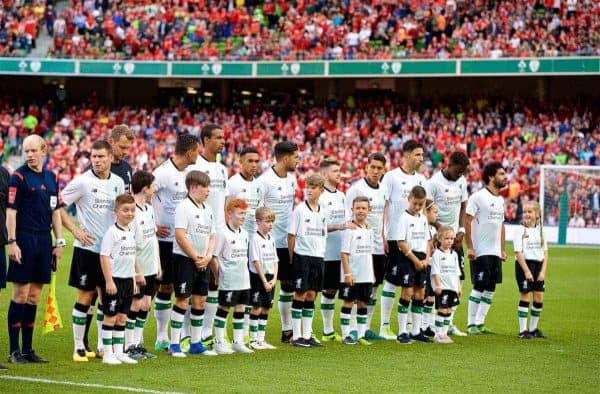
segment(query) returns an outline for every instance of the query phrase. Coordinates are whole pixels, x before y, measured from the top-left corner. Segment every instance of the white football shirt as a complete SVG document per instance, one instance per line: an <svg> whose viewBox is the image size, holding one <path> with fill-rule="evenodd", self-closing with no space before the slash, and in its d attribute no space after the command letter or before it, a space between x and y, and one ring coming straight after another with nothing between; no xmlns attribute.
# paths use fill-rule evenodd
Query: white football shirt
<svg viewBox="0 0 600 394"><path fill-rule="evenodd" d="M435 202L438 208L438 219L441 224L449 226L453 228L456 233L459 227L459 220L461 204L468 200L467 184L463 175L458 180L454 181L449 180L443 175L442 171L437 171L426 183L427 197Z"/></svg>
<svg viewBox="0 0 600 394"><path fill-rule="evenodd" d="M201 154L194 165L189 166L186 170L186 174L193 170L198 170L206 173L209 177L211 182L210 187L210 191L206 203L212 210L215 218L215 226L217 230L222 230L225 226L225 200L228 193L228 171L226 167L219 162L208 162Z"/></svg>
<svg viewBox="0 0 600 394"><path fill-rule="evenodd" d="M471 235L476 257L487 255L491 255L501 257L501 240L502 228L504 220L504 199L501 195L495 196L486 188L484 188L471 195L468 200L466 211L468 215L473 216L471 227Z"/></svg>
<svg viewBox="0 0 600 394"><path fill-rule="evenodd" d="M295 208L290 223L288 233L295 236L295 245L294 252L300 255L324 258L325 250L325 246L327 235L327 220L324 211L319 207L318 211L313 211L308 205L306 200Z"/></svg>
<svg viewBox="0 0 600 394"><path fill-rule="evenodd" d="M101 179L90 169L75 177L61 192L62 199L66 206L75 204L80 228L84 229L92 235L95 240L93 245L89 246L85 246L75 238L74 246L79 248L88 250L96 253L100 252L102 239L110 226L115 222L114 203L117 196L125 192L125 188L123 180L112 172L107 179Z"/></svg>
<svg viewBox="0 0 600 394"><path fill-rule="evenodd" d="M352 217L352 204L355 198L359 196L367 197L370 201L371 211L367 217L367 221L372 229L373 235L373 255L384 255L384 248L382 235L383 223L383 218L385 203L388 198L385 186L381 183L375 188L369 185L364 178L355 182L346 193L346 205L348 217Z"/></svg>
<svg viewBox="0 0 600 394"><path fill-rule="evenodd" d="M131 228L135 235L136 245L136 255L142 271L145 276L157 274L159 265L158 240L156 234L156 225L153 207L145 203L143 207L136 204L135 221L131 224Z"/></svg>
<svg viewBox="0 0 600 394"><path fill-rule="evenodd" d="M218 286L219 290L244 290L250 288L250 281L248 267L248 248L249 244L247 232L241 228L236 231L232 230L227 224L218 238L217 236L217 243L216 254L218 258L219 266L219 282Z"/></svg>
<svg viewBox="0 0 600 394"><path fill-rule="evenodd" d="M372 229L367 227L363 228L359 227L351 230L349 229L344 231L341 252L349 255L349 266L355 283L374 283L375 280L372 255L373 243L372 239L373 235ZM344 282L344 274L343 267L341 267L340 276L340 282Z"/></svg>
<svg viewBox="0 0 600 394"><path fill-rule="evenodd" d="M276 252L276 248L274 238L269 234L265 237L257 231L251 239L249 251L249 263L250 271L256 274L257 271L253 262L258 261L261 263L262 269L265 274L273 274L275 267L278 262L278 257Z"/></svg>
<svg viewBox="0 0 600 394"><path fill-rule="evenodd" d="M100 254L102 256L108 256L110 259L112 275L113 278L133 278L135 274L136 244L134 232L128 228L123 228L116 224L110 226L102 240Z"/></svg>
<svg viewBox="0 0 600 394"><path fill-rule="evenodd" d="M164 162L154 170L153 174L155 178L155 193L152 200L152 205L155 209L157 225L170 226L170 233L168 237L164 238L159 237L159 241L174 242L174 226L175 211L178 204L187 197L187 189L185 183L186 171L177 168L172 158Z"/></svg>
<svg viewBox="0 0 600 394"><path fill-rule="evenodd" d="M297 186L297 182L296 178L293 174L289 173L284 177L278 176L273 167L266 171L258 178L264 200L264 205L272 210L276 218L274 225L273 232L277 248L287 248L287 234L294 206L295 195Z"/></svg>
<svg viewBox="0 0 600 394"><path fill-rule="evenodd" d="M326 216L328 225L341 224L347 222L348 218L346 216L346 198L343 192L336 190L332 192L325 188L319 199L319 204L325 215ZM324 260L327 261L340 261L340 256L343 231L339 231L327 232L325 255Z"/></svg>
<svg viewBox="0 0 600 394"><path fill-rule="evenodd" d="M431 275L430 275L432 287L435 287L434 275L439 275L442 287L442 290L450 290L458 293L460 286L460 277L461 273L459 268L458 255L452 250L448 253L446 253L441 250L436 248L430 260L431 271Z"/></svg>
<svg viewBox="0 0 600 394"><path fill-rule="evenodd" d="M398 228L398 233L392 233L393 239L407 242L410 249L415 252L426 253L429 241L431 237L429 229L429 225L425 216L421 213L413 215L405 211L400 218Z"/></svg>
<svg viewBox="0 0 600 394"><path fill-rule="evenodd" d="M413 187L418 185L424 187L426 180L424 176L418 173L408 174L399 167L386 173L382 180L382 184L385 186L388 193L389 209L386 226L386 234L388 240L398 240L396 237L398 233L399 219L402 214L408 207L408 197Z"/></svg>
<svg viewBox="0 0 600 394"><path fill-rule="evenodd" d="M544 252L547 251L547 241L545 235L540 230L539 224L534 227L526 227L522 225L518 229L514 234L514 238L513 242L514 246L514 252L521 252L526 260L542 261L544 258ZM542 240L542 235L543 237L543 243Z"/></svg>
<svg viewBox="0 0 600 394"><path fill-rule="evenodd" d="M228 188L229 197L244 199L248 205L248 209L245 221L243 227L252 237L256 230L255 213L256 209L263 204L262 192L257 179L253 178L250 180L245 179L239 172L229 179Z"/></svg>
<svg viewBox="0 0 600 394"><path fill-rule="evenodd" d="M186 238L191 244L195 251L201 256L206 255L211 234L216 234L214 217L211 208L202 204L199 205L188 196L176 207L174 229L186 229ZM173 253L194 259L196 256L187 256L176 240L173 243Z"/></svg>

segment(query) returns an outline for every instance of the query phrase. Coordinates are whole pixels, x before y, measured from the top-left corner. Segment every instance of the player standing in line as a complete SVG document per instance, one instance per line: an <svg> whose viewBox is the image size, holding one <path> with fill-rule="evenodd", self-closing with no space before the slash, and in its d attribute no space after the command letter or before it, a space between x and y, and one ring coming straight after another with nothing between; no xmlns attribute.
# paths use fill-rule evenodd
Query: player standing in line
<svg viewBox="0 0 600 394"><path fill-rule="evenodd" d="M240 161L240 172L229 178L228 185L228 197L239 198L244 199L248 204L248 212L243 227L249 235L251 240L256 232L255 211L263 202L262 191L255 176L259 167L260 157L256 148L252 147L246 147L241 150L239 159ZM250 326L250 317L252 310L252 306L247 306L245 313L245 326L248 330ZM252 268L252 261L249 267Z"/></svg>
<svg viewBox="0 0 600 394"><path fill-rule="evenodd" d="M516 256L516 262L515 267L517 284L521 295L518 309L519 331L518 337L523 339L540 338L547 338L537 327L543 305L544 284L548 258L548 249L541 219L539 203L530 200L523 206L523 223L514 240L514 249ZM531 292L533 292L533 303L529 325L529 330L527 330L527 322Z"/></svg>
<svg viewBox="0 0 600 394"><path fill-rule="evenodd" d="M435 293L435 299L437 314L435 321L436 331L434 341L438 343L449 344L454 342L447 335L450 324L450 320L452 307L458 304L461 294L460 271L457 253L453 249L453 245L455 241L455 234L453 229L448 226L441 226L437 233L437 239L440 247L434 250L431 259L431 263L430 280Z"/></svg>
<svg viewBox="0 0 600 394"><path fill-rule="evenodd" d="M340 258L343 230L356 227L346 216L346 198L343 192L339 191L337 187L341 180L340 164L337 160L323 159L319 166L319 171L325 180L324 191L319 200L319 205L327 219L327 235L324 262L323 289L321 296L321 311L323 322L323 331L322 340L325 342L343 339L335 333L333 324L335 311L335 296L340 284L339 277L341 266Z"/></svg>
<svg viewBox="0 0 600 394"><path fill-rule="evenodd" d="M319 175L313 174L306 179L305 201L297 206L294 210L288 231L288 242L289 256L292 263L292 272L295 291L292 306L293 337L290 343L295 346L304 347L323 347L312 335L312 325L314 314L316 293L322 290L323 282L323 259L325 254L327 231L327 219L319 204L319 200L324 188L324 179Z"/></svg>
<svg viewBox="0 0 600 394"><path fill-rule="evenodd" d="M249 252L251 291L251 303L253 308L250 318L250 334L251 338L250 347L255 350L271 349L275 349L274 346L265 341L265 337L268 318L268 314L272 306L276 283L278 264L275 241L271 234L275 218L274 214L269 208L261 207L256 210L256 216L255 214L257 229L256 234L251 238Z"/></svg>
<svg viewBox="0 0 600 394"><path fill-rule="evenodd" d="M247 209L247 204L244 200L235 198L228 201L226 207L227 223L222 235L217 238L216 254L219 266L218 273L218 282L219 290L218 294L219 306L215 318L215 341L214 350L220 354L230 354L234 352L245 353L254 353L245 344L244 314L245 308L249 303L250 279L248 268L248 233L241 227L244 223ZM228 312L231 307L234 307L233 320L233 344L231 348L225 339Z"/></svg>
<svg viewBox="0 0 600 394"><path fill-rule="evenodd" d="M423 162L423 145L413 140L408 140L402 146L403 158L401 166L386 173L382 179L382 183L386 190L388 198L384 212L385 229L387 242L384 246L388 255L388 263L386 277L386 282L382 291L381 300L381 312L380 335L387 339L396 339L396 336L389 327L390 316L394 301L396 286L400 286L400 281L396 284L391 283L387 276L396 277L398 272L392 272L405 259L398 246L399 239L395 238L399 235L398 228L401 216L408 207L408 197L414 186L424 186L426 182L425 177L417 172Z"/></svg>
<svg viewBox="0 0 600 394"><path fill-rule="evenodd" d="M427 196L435 202L439 211L437 227L444 225L452 227L456 234L454 249L458 255L461 272L461 281L464 281L464 258L463 241L465 230L466 205L468 198L467 183L464 175L467 171L469 164L469 160L467 156L464 152L456 151L451 154L449 158L447 167L434 174L426 183ZM450 335L463 336L467 335L458 329L453 323L453 318L456 308L455 306L452 311L451 324L448 332Z"/></svg>
<svg viewBox="0 0 600 394"><path fill-rule="evenodd" d="M13 285L11 300L8 309L7 317L10 348L8 361L15 364L36 363L47 363L48 361L38 356L32 348L33 334L37 309L44 284L50 283L53 263L53 258L59 261L65 242L62 233L62 224L60 214L62 204L59 198L59 188L56 174L44 168L44 162L47 152L45 140L36 135L30 135L23 140L23 151L26 157L26 163L17 169L10 178L6 223L9 251L9 266L7 278ZM56 244L52 246L52 231L56 238ZM19 333L22 339L21 348L19 346Z"/></svg>
<svg viewBox="0 0 600 394"><path fill-rule="evenodd" d="M421 330L423 334L429 337L434 337L435 333L432 328L435 323L435 315L434 311L435 301L435 294L431 277L431 265L427 265L426 271L425 300L423 311ZM438 219L438 209L436 204L433 200L427 199L426 200L424 211L429 226L428 227L432 244L432 251L435 251L437 244L437 231L435 225Z"/></svg>
<svg viewBox="0 0 600 394"><path fill-rule="evenodd" d="M408 199L409 203L406 211L402 213L395 231L389 233L390 238L397 239L397 247L400 253L398 257L391 261L386 279L394 285L402 287L401 295L398 306L398 318L399 330L398 341L403 344L409 344L414 340L422 342L431 342L431 340L421 332L421 326L426 279L428 262L431 255L431 247L429 225L425 216L422 212L426 201L426 192L422 186L415 186L411 191ZM412 299L412 331L409 336L407 328L409 307ZM392 250L392 245L390 245L390 253Z"/></svg>
<svg viewBox="0 0 600 394"><path fill-rule="evenodd" d="M226 227L225 216L225 200L228 193L228 170L220 161L220 155L224 148L225 144L225 136L223 131L220 126L213 124L209 124L202 127L200 138L203 148L203 153L197 157L196 163L188 168L188 171L196 170L204 172L209 176L211 183L210 187L211 191L206 200L206 204L211 208L214 216L217 239ZM206 347L212 343L213 333L213 323L218 304L218 288L215 277L210 276L208 292L206 303L203 329L202 330L202 338ZM183 337L187 337L186 333L188 324L184 321L184 328ZM217 264L215 260L212 264ZM210 271L208 275L213 275Z"/></svg>
<svg viewBox="0 0 600 394"><path fill-rule="evenodd" d="M484 166L482 179L486 187L471 195L467 203L465 224L468 255L472 265L471 273L473 285L468 304L468 333L474 335L488 333L493 334L494 332L485 326L485 318L491 306L493 295L497 284L502 283L502 263L506 258L505 248L504 199L500 194L500 190L506 186L507 178L505 170L500 162L491 162Z"/></svg>
<svg viewBox="0 0 600 394"><path fill-rule="evenodd" d="M133 133L128 126L122 124L114 127L111 131L110 136L108 141L111 145L113 155L112 158L110 171L121 178L124 183L126 192L130 192L130 187L132 180L132 168L125 159L128 154L135 137ZM88 311L83 342L84 340L85 349L89 349L88 341L89 329L93 320L94 308L97 298L97 293L95 293ZM98 328L100 333L103 317L101 308L99 308L97 314ZM101 336L98 334L98 348L102 348Z"/></svg>
<svg viewBox="0 0 600 394"><path fill-rule="evenodd" d="M370 211L367 217L367 221L372 229L373 235L373 264L375 279L372 289L371 297L367 305L368 315L368 329L365 334L366 340L385 339L370 329L372 318L376 304L378 286L382 285L386 273L387 259L384 248L385 241L385 237L383 233L384 223L383 219L385 206L388 196L384 185L379 182L385 171L386 159L382 153L377 152L369 155L365 178L356 181L346 193L347 215L350 216L352 208L352 201L359 196L364 196L368 198L370 205Z"/></svg>
<svg viewBox="0 0 600 394"><path fill-rule="evenodd" d="M83 342L88 312L96 292L105 285L100 262L100 248L102 238L108 229L114 222L115 213L113 208L116 196L125 192L123 180L110 172L110 164L112 160L112 148L106 140L95 141L91 148L92 168L77 176L65 187L61 194L66 207L74 203L77 209L78 227L73 223L65 209L61 211L62 224L75 236L74 248L69 280L69 286L77 288L77 298L72 312L73 324L74 351L73 360L79 362L95 357L94 353L89 351ZM98 321L98 336L101 340L101 321ZM102 349L98 349L98 356L102 357ZM97 309L102 310L100 302Z"/></svg>
<svg viewBox="0 0 600 394"><path fill-rule="evenodd" d="M367 305L371 297L373 284L375 280L372 253L374 234L367 221L367 217L370 210L369 198L365 196L357 196L352 203L352 209L355 228L344 231L341 252L341 267L339 279L340 283L340 298L344 301L340 316L343 340L343 344L352 344L371 345L365 337L368 326L368 318ZM353 303L357 301L358 342L350 334L350 315Z"/></svg>
<svg viewBox="0 0 600 394"><path fill-rule="evenodd" d="M280 283L279 306L282 328L281 342L288 344L292 336L292 321L291 310L294 288L292 281L292 269L290 255L288 249L288 242L287 233L293 210L297 185L297 181L294 173L298 160L298 148L296 144L290 141L276 143L274 151L276 164L266 171L258 178L264 198L264 205L272 210L275 215L275 221L273 234L276 243L278 260L278 279Z"/></svg>
<svg viewBox="0 0 600 394"><path fill-rule="evenodd" d="M100 260L105 284L101 290L101 298L103 302L103 310L102 337L104 353L102 362L109 365L128 364L137 364L137 361L131 358L124 352L125 334L125 327L132 300L137 287L136 282L144 284L144 278L139 266L136 261L136 248L135 233L129 226L134 219L135 213L135 201L133 196L128 193L117 196L114 203L116 216L116 222L109 227L101 242Z"/></svg>
<svg viewBox="0 0 600 394"><path fill-rule="evenodd" d="M135 221L130 225L135 234L136 246L136 256L144 277L145 286L138 286L138 291L134 296L131 307L128 313L125 336L125 346L127 354L133 359L146 358L155 358L156 356L148 352L143 345L143 332L150 308L153 295L154 297L157 278L161 276L158 248L158 240L156 234L156 225L154 209L150 203L154 194L154 177L151 173L144 171L138 171L132 176L131 188L136 204Z"/></svg>
<svg viewBox="0 0 600 394"><path fill-rule="evenodd" d="M186 169L195 163L198 156L198 140L195 136L188 134L182 134L177 137L174 156L166 160L154 170L153 174L155 178L155 193L153 197L152 204L156 214L157 232L162 276L159 281L158 291L156 296L154 313L157 323L157 336L155 346L155 351L162 351L167 350L170 344L167 331L169 323L171 308L171 295L173 291L173 259L174 223L176 206L187 197L187 191L185 183Z"/></svg>

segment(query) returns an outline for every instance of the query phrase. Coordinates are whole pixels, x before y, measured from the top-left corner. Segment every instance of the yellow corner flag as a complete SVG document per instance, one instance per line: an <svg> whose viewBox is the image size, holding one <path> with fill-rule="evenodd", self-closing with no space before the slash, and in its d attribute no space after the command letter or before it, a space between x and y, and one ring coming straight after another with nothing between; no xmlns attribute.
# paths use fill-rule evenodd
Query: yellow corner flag
<svg viewBox="0 0 600 394"><path fill-rule="evenodd" d="M58 303L56 297L56 275L53 271L51 278L51 282L48 290L48 294L46 302L46 306L44 316L44 320L42 326L42 333L45 334L55 331L63 327L61 318L58 307Z"/></svg>

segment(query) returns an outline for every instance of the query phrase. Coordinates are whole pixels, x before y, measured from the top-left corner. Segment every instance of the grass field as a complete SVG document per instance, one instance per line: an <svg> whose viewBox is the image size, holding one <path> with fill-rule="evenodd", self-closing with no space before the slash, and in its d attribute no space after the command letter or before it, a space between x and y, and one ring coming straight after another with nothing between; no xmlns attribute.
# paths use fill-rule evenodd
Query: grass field
<svg viewBox="0 0 600 394"><path fill-rule="evenodd" d="M525 341L516 338L518 293L514 279L514 260L504 265L504 283L498 287L486 324L497 331L497 335L457 338L455 345L417 344L403 346L392 341L376 342L372 347L346 346L339 344L327 344L325 349L301 349L279 344L279 317L275 310L269 320L268 339L279 349L246 355L173 359L164 354L153 360L146 360L137 365L112 367L104 366L98 359L83 365L72 363L71 313L75 292L66 285L72 249L67 249L58 274L58 298L65 328L44 336L40 335L42 312L40 307L34 343L37 352L52 362L45 365L9 366L9 371L0 372L0 392L57 392L70 393L119 391L115 388L95 386L77 387L73 383L108 385L161 392L198 392L202 391L253 392L456 392L563 392L568 391L595 392L600 382L599 372L600 352L599 307L600 249L552 247L547 275L546 298L539 326L550 339ZM0 319L3 323L0 338L0 349L8 350L6 327L8 289L0 296ZM455 320L464 330L466 322L466 295L459 309ZM154 319L150 318L146 333L146 344L153 344L155 336ZM68 382L72 385L6 379L22 377ZM321 332L320 312L316 311L315 332ZM94 325L91 331L91 342L95 343L96 329ZM468 295L471 286L467 284L464 292ZM378 327L378 311L373 321Z"/></svg>

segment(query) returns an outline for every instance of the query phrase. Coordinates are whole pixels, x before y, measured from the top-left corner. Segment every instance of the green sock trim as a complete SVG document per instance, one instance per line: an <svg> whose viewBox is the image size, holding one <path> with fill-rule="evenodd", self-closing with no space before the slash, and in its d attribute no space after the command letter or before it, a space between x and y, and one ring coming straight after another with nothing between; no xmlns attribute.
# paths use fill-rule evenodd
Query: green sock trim
<svg viewBox="0 0 600 394"><path fill-rule="evenodd" d="M395 294L394 292L382 291L382 292L381 296L384 297L395 298Z"/></svg>
<svg viewBox="0 0 600 394"><path fill-rule="evenodd" d="M368 317L357 317L357 323L360 324L366 324L368 319L366 318Z"/></svg>
<svg viewBox="0 0 600 394"><path fill-rule="evenodd" d="M171 328L180 329L182 328L183 324L183 322L179 322L177 321L171 320L170 325Z"/></svg>
<svg viewBox="0 0 600 394"><path fill-rule="evenodd" d="M302 317L302 311L300 310L292 310L292 318L295 319L301 319Z"/></svg>
<svg viewBox="0 0 600 394"><path fill-rule="evenodd" d="M214 323L215 327L220 328L225 328L226 322L226 321L221 319L215 318Z"/></svg>
<svg viewBox="0 0 600 394"><path fill-rule="evenodd" d="M435 321L435 326L438 327L443 327L444 323L443 321Z"/></svg>
<svg viewBox="0 0 600 394"><path fill-rule="evenodd" d="M113 344L113 338L103 338L102 341L103 345L109 346Z"/></svg>
<svg viewBox="0 0 600 394"><path fill-rule="evenodd" d="M155 302L155 309L158 310L162 310L171 309L171 303L161 303Z"/></svg>
<svg viewBox="0 0 600 394"><path fill-rule="evenodd" d="M312 318L314 314L314 310L312 309L303 309L302 312L302 317L311 318Z"/></svg>
<svg viewBox="0 0 600 394"><path fill-rule="evenodd" d="M249 328L250 332L256 332L258 331L258 327L256 326L251 325Z"/></svg>
<svg viewBox="0 0 600 394"><path fill-rule="evenodd" d="M518 311L518 317L521 318L526 318L528 317L528 313L525 311ZM533 316L533 311L532 314Z"/></svg>
<svg viewBox="0 0 600 394"><path fill-rule="evenodd" d="M80 325L86 325L87 319L88 318L84 317L72 316L73 324Z"/></svg>
<svg viewBox="0 0 600 394"><path fill-rule="evenodd" d="M531 316L535 317L539 317L541 314L541 310L537 310L533 309L531 311Z"/></svg>
<svg viewBox="0 0 600 394"><path fill-rule="evenodd" d="M201 327L203 324L203 319L191 319L190 322L192 327Z"/></svg>
<svg viewBox="0 0 600 394"><path fill-rule="evenodd" d="M261 331L266 331L266 325L260 325L259 323L258 328L258 330Z"/></svg>
<svg viewBox="0 0 600 394"><path fill-rule="evenodd" d="M242 322L234 322L233 325L233 329L235 330L239 330L244 328L244 323Z"/></svg>
<svg viewBox="0 0 600 394"><path fill-rule="evenodd" d="M323 304L323 302L320 306L322 310L334 310L335 308L335 304Z"/></svg>
<svg viewBox="0 0 600 394"><path fill-rule="evenodd" d="M487 304L491 304L492 303L492 299L490 298L485 297L481 297L481 302L483 302Z"/></svg>
<svg viewBox="0 0 600 394"><path fill-rule="evenodd" d="M206 302L208 303L217 304L218 302L218 297L207 297Z"/></svg>
<svg viewBox="0 0 600 394"><path fill-rule="evenodd" d="M245 309L245 314L250 314L252 311L252 307L246 306Z"/></svg>
<svg viewBox="0 0 600 394"><path fill-rule="evenodd" d="M431 307L424 307L423 309L423 313L431 313L433 310L433 308Z"/></svg>
<svg viewBox="0 0 600 394"><path fill-rule="evenodd" d="M448 326L450 325L450 321L449 319L445 319L443 323L445 325L443 326Z"/></svg>
<svg viewBox="0 0 600 394"><path fill-rule="evenodd" d="M293 295L280 295L279 298L279 302L292 302L293 300Z"/></svg>
<svg viewBox="0 0 600 394"><path fill-rule="evenodd" d="M407 314L409 310L408 307L402 306L403 305L398 305L398 306L397 310L399 314L400 313Z"/></svg>
<svg viewBox="0 0 600 394"><path fill-rule="evenodd" d="M476 303L480 303L481 301L481 299L473 296L469 296L469 301Z"/></svg>
<svg viewBox="0 0 600 394"><path fill-rule="evenodd" d="M121 337L122 338L117 338L113 337L113 344L114 344L118 345L123 344L125 343L125 339Z"/></svg>
<svg viewBox="0 0 600 394"><path fill-rule="evenodd" d="M135 327L142 328L145 326L146 320L138 319L137 319L135 323Z"/></svg>
<svg viewBox="0 0 600 394"><path fill-rule="evenodd" d="M104 315L102 312L98 311L98 314L97 312L96 317L97 321L103 321Z"/></svg>
<svg viewBox="0 0 600 394"><path fill-rule="evenodd" d="M341 320L340 318L341 324L342 325L346 326L350 324L350 319L348 319L342 318Z"/></svg>
<svg viewBox="0 0 600 394"><path fill-rule="evenodd" d="M127 330L128 329L134 329L135 325L135 322L131 321L127 321L125 326Z"/></svg>
<svg viewBox="0 0 600 394"><path fill-rule="evenodd" d="M423 307L419 306L412 305L411 308L411 312L413 313L422 314L423 312Z"/></svg>

